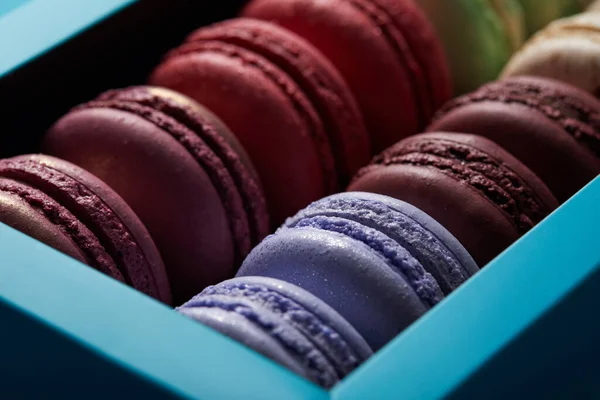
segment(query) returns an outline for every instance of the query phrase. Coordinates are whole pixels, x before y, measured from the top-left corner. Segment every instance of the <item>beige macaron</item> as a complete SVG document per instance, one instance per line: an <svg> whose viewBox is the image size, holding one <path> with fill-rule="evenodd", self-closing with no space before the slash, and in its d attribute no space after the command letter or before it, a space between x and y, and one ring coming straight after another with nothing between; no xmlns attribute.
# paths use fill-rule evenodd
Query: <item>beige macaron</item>
<svg viewBox="0 0 600 400"><path fill-rule="evenodd" d="M530 39L511 59L502 73L503 78L520 75L531 75L548 77L563 81L579 87L596 95L600 95L600 13L588 12L555 21Z"/></svg>

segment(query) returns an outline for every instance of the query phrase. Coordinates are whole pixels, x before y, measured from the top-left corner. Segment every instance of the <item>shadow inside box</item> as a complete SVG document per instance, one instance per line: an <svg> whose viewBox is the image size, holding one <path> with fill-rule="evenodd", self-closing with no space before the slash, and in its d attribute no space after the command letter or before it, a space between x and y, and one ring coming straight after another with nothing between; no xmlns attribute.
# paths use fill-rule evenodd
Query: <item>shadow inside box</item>
<svg viewBox="0 0 600 400"><path fill-rule="evenodd" d="M152 69L166 52L181 42L185 36L195 29L208 24L234 16L246 1L240 0L221 1L216 5L205 1L183 0L174 1L154 0L138 0L124 3L132 3L121 10L82 32L73 32L74 36L54 48L50 42L45 53L9 71L0 71L0 107L3 116L2 133L0 137L0 158L39 151L39 142L46 130L61 116L73 106L92 99L105 90L144 83ZM19 36L28 35L36 36L36 21L25 20L21 25L17 20L12 24L20 26L8 46L20 46ZM40 24L48 24L48 16L32 13ZM18 19L20 10L14 8L8 18ZM43 0L31 0L23 6L30 7Z"/></svg>
<svg viewBox="0 0 600 400"><path fill-rule="evenodd" d="M571 293L554 309L544 316L481 369L447 399L452 400L481 398L490 399L525 398L590 399L600 399L600 383L597 378L600 371L598 364L598 356L600 352L600 321L595 312L600 306L600 271L596 270L590 277ZM536 373L526 373L520 366L529 364L535 357Z"/></svg>
<svg viewBox="0 0 600 400"><path fill-rule="evenodd" d="M39 398L43 387L43 397L58 399L72 398L105 399L117 393L123 397L151 399L183 399L139 374L131 372L117 364L90 350L84 345L38 321L13 309L10 305L0 302L0 318L3 327L0 331L0 341L13 344L9 346L2 346L2 362L0 366L0 373L6 379L2 379L2 397L7 399L26 398Z"/></svg>

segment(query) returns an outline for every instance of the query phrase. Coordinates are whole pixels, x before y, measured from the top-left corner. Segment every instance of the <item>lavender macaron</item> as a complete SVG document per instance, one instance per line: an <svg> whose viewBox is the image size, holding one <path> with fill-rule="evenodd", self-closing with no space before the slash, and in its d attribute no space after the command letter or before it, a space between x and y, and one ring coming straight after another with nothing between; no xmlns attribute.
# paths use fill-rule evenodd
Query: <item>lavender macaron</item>
<svg viewBox="0 0 600 400"><path fill-rule="evenodd" d="M286 282L264 277L244 277L231 279L207 288L201 293L177 309L181 313L232 338L277 362L304 377L326 388L330 388L369 357L372 351L364 340L348 322L332 309L316 297L302 289Z"/></svg>
<svg viewBox="0 0 600 400"><path fill-rule="evenodd" d="M478 267L464 248L452 235L433 219L415 207L387 196L360 192L348 192L327 197L314 203L291 218L274 234L268 237L250 253L236 276L258 275L281 279L299 286L323 300L350 322L373 349L377 350L444 298L448 294L478 271Z"/></svg>

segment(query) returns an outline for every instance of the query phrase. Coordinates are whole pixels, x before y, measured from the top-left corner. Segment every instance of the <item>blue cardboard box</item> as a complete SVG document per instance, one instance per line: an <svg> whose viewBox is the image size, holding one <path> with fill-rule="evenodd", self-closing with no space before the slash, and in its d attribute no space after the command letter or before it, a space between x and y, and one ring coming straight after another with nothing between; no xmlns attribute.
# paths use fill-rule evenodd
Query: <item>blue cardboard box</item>
<svg viewBox="0 0 600 400"><path fill-rule="evenodd" d="M332 390L325 391L236 342L183 317L155 301L0 223L0 369L2 398L108 398L273 399L346 399L599 398L600 384L596 378L600 370L600 319L595 315L600 303L600 178L596 179L491 263ZM8 120L0 140L2 156L20 152L32 152L45 128L69 107L105 89L143 82L146 74L166 49L177 44L193 27L233 15L239 3L228 3L215 12L204 2L182 0L174 2L123 0L3 0L0 6L0 102ZM137 56L132 66L120 68L113 66L124 54ZM35 105L58 94L58 99L47 109L37 111Z"/></svg>

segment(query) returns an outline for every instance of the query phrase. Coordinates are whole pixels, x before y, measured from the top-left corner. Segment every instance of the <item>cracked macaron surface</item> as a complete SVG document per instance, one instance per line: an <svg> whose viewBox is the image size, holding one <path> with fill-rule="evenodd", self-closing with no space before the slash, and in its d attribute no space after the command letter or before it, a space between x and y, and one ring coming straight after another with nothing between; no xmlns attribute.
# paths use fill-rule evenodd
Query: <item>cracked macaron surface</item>
<svg viewBox="0 0 600 400"><path fill-rule="evenodd" d="M410 137L393 146L374 159L370 165L359 171L349 189L368 191L390 195L415 205L436 219L457 237L479 264L483 266L505 248L538 223L558 205L555 198L541 180L521 163L494 143L482 137L455 133L428 133Z"/></svg>
<svg viewBox="0 0 600 400"><path fill-rule="evenodd" d="M578 88L550 79L526 76L509 78L485 85L472 93L457 98L447 103L436 115L427 131L445 131L476 134L492 140L516 157L544 181L559 201L564 202L600 173L600 101Z"/></svg>

